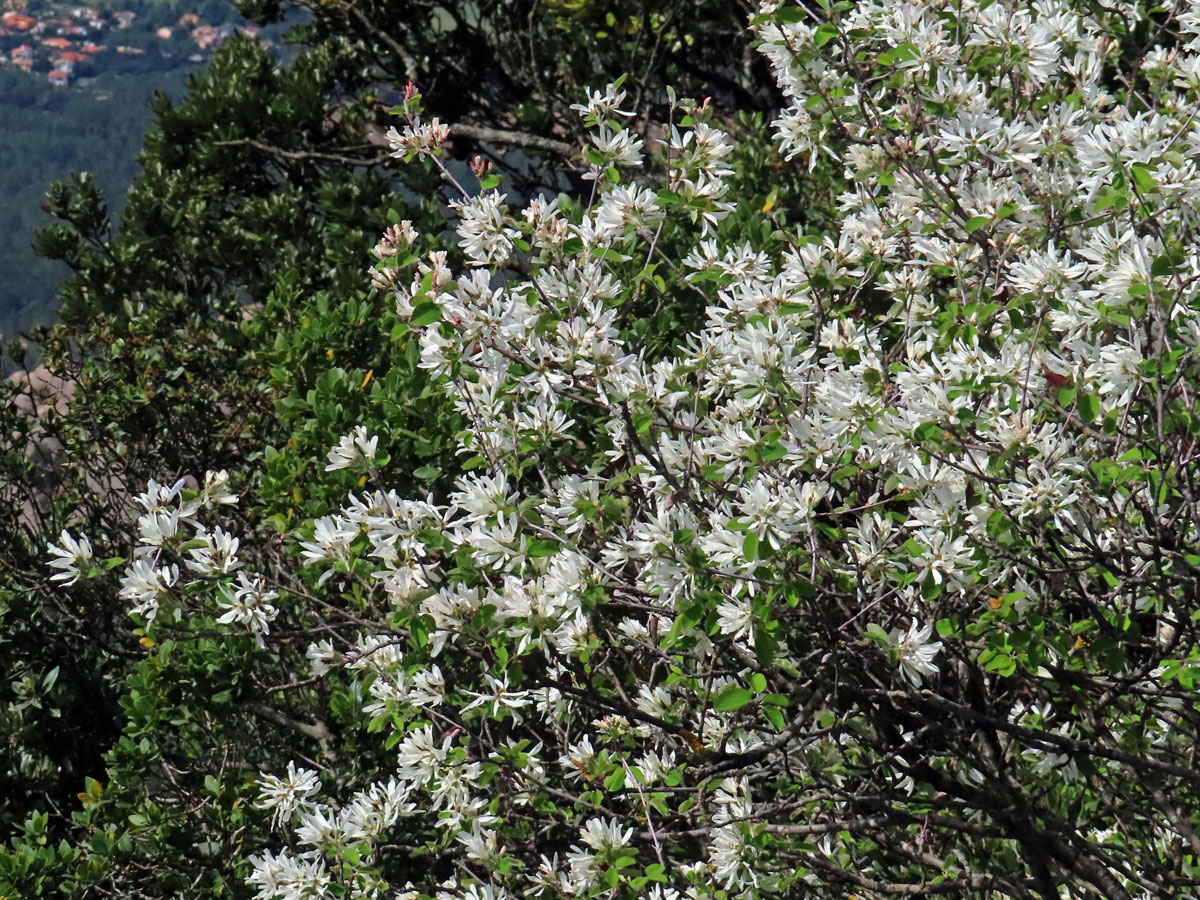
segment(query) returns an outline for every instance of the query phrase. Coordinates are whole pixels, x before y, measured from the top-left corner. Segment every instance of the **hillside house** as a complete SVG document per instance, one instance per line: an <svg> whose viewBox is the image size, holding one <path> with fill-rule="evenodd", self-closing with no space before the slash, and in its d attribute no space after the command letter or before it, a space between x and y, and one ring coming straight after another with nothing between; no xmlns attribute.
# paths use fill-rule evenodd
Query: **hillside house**
<svg viewBox="0 0 1200 900"><path fill-rule="evenodd" d="M6 12L0 18L0 25L9 30L15 32L20 32L29 30L35 25L37 20L35 18L15 12Z"/></svg>

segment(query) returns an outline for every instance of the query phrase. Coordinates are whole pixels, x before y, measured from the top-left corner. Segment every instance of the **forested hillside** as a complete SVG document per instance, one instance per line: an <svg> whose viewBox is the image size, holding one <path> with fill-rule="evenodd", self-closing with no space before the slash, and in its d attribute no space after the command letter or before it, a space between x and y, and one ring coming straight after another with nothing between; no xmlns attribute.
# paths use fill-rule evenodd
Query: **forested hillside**
<svg viewBox="0 0 1200 900"><path fill-rule="evenodd" d="M150 101L156 91L178 100L189 74L205 63L215 48L198 46L191 33L202 23L215 30L246 23L231 4L214 1L111 2L90 5L51 3L21 4L18 24L34 23L32 27L0 29L0 104L0 190L6 198L0 209L0 335L12 336L33 324L53 321L57 307L56 290L70 270L38 256L33 250L37 230L51 221L44 209L46 192L53 181L67 179L72 172L88 172L116 212L137 168L136 158L151 116ZM60 52L42 42L66 42L58 35L89 21L73 14L78 8L96 9L101 26L73 39L72 46L95 50L73 66L68 85L53 86L47 76ZM27 72L17 67L9 57L20 46L31 48L36 60ZM112 17L117 10L132 16L126 27L117 27ZM261 37L278 40L281 29L273 28Z"/></svg>
<svg viewBox="0 0 1200 900"><path fill-rule="evenodd" d="M97 77L90 90L58 89L26 73L0 69L0 116L5 124L0 129L0 191L6 199L0 210L0 271L5 272L0 288L0 335L11 336L35 323L48 323L55 317L57 285L70 273L66 267L37 256L32 250L37 230L51 221L43 208L49 184L79 170L92 173L98 186L117 208L137 168L136 159L150 115L149 102L155 90L178 98L192 64L169 71L114 72ZM99 102L94 92L102 92L110 98Z"/></svg>

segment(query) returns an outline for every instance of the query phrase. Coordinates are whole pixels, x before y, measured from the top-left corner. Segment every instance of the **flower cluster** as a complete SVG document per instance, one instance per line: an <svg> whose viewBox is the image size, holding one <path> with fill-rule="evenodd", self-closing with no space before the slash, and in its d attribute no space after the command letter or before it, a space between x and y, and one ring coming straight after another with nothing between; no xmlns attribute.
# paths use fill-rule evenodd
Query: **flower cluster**
<svg viewBox="0 0 1200 900"><path fill-rule="evenodd" d="M356 495L302 532L297 553L317 584L375 612L374 628L356 614L308 651L315 677L343 669L397 764L344 801L317 802L314 772L263 779L263 802L293 834L293 849L254 858L259 899L387 895L388 833L456 864L404 889L405 898L605 897L649 893L662 900L863 894L1021 897L1052 896L1058 882L1109 897L1187 896L1199 874L1182 850L1200 823L1168 797L1125 811L1103 801L1109 789L1195 792L1189 702L1199 666L1195 383L1200 374L1200 124L1200 15L1173 18L1182 40L1130 62L1111 33L1144 13L1135 3L866 3L763 6L754 24L788 104L775 122L782 160L831 155L846 171L836 234L731 234L730 141L694 103L664 133L661 189L622 183L618 166L640 164L643 142L619 124L620 86L588 95L593 197L583 208L538 198L514 215L495 191L456 203L466 270L455 277L442 250L411 260L377 252L422 366L449 394L468 425L458 436L464 474L420 501L382 490ZM678 288L704 307L704 325L659 358L635 343L625 311L648 290L666 223L690 228L691 248L670 263ZM154 487L124 592L148 618L181 575L155 560L193 512L177 491ZM242 573L222 619L265 633L271 591ZM376 447L363 428L330 451L330 470L371 459ZM202 532L204 571L228 575L237 547ZM65 535L54 566L77 577L85 549ZM395 138L404 154L432 151L414 135Z"/></svg>

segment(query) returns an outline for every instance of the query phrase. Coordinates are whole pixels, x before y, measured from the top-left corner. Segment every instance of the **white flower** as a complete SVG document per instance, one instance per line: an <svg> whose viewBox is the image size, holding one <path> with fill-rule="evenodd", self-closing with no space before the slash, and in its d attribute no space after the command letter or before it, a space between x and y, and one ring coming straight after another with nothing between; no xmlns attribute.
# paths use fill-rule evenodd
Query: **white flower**
<svg viewBox="0 0 1200 900"><path fill-rule="evenodd" d="M255 805L260 809L273 810L273 825L278 828L291 817L300 808L309 805L310 798L320 791L321 783L316 772L305 768L297 768L294 762L289 762L286 777L282 778L266 773L260 773L261 778L255 783L259 790L259 798Z"/></svg>
<svg viewBox="0 0 1200 900"><path fill-rule="evenodd" d="M889 636L896 653L902 675L913 685L919 687L926 676L930 676L938 672L938 668L933 662L943 646L940 641L930 641L932 634L932 626L920 628L914 618L906 634L895 628Z"/></svg>
<svg viewBox="0 0 1200 900"><path fill-rule="evenodd" d="M494 865L499 861L502 851L499 845L498 835L494 830L484 828L476 821L470 833L460 833L456 840L464 846L468 858L489 867Z"/></svg>
<svg viewBox="0 0 1200 900"><path fill-rule="evenodd" d="M585 89L588 101L584 104L573 104L570 108L584 116L594 117L597 121L602 121L616 115L627 117L633 116L635 112L622 110L618 108L626 96L626 91L616 89L613 84L608 84L603 91L592 91L589 87Z"/></svg>
<svg viewBox="0 0 1200 900"><path fill-rule="evenodd" d="M226 624L237 623L244 624L253 634L262 635L269 632L268 624L277 617L278 611L269 601L279 598L277 592L266 589L264 579L260 576L248 577L245 572L237 572L239 585L231 596L226 588L222 593L222 605L227 607L227 611L217 619L217 623Z"/></svg>
<svg viewBox="0 0 1200 900"><path fill-rule="evenodd" d="M436 116L428 123L422 123L419 119L415 119L400 132L394 127L390 127L385 137L393 151L391 155L397 158L406 159L419 154L436 154L449 136L449 126L442 124Z"/></svg>
<svg viewBox="0 0 1200 900"><path fill-rule="evenodd" d="M419 706L427 707L438 706L443 702L445 695L445 684L440 668L435 665L428 670L421 670L413 675L407 698L409 702Z"/></svg>
<svg viewBox="0 0 1200 900"><path fill-rule="evenodd" d="M530 691L514 691L509 688L507 673L502 680L489 674L484 675L488 690L480 692L464 690L465 695L474 698L471 702L462 707L460 711L465 712L478 707L482 707L490 719L499 717L501 709L511 710L514 718L519 722L522 718L520 710L533 702Z"/></svg>
<svg viewBox="0 0 1200 900"><path fill-rule="evenodd" d="M757 879L753 869L754 849L748 842L741 826L737 824L728 824L715 828L711 833L708 854L713 876L728 890L757 884Z"/></svg>
<svg viewBox="0 0 1200 900"><path fill-rule="evenodd" d="M338 657L331 643L327 638L308 645L305 656L309 660L310 674L315 677L325 674L337 662Z"/></svg>
<svg viewBox="0 0 1200 900"><path fill-rule="evenodd" d="M599 818L592 818L585 823L580 835L581 840L591 848L598 853L611 853L628 845L633 836L633 828L622 829L619 823L613 819L604 820Z"/></svg>
<svg viewBox="0 0 1200 900"><path fill-rule="evenodd" d="M344 562L349 559L350 544L360 531L341 516L336 515L318 518L314 524L314 537L312 541L300 541L304 566L310 566L321 562L336 561ZM334 568L329 568L322 575L317 584L322 584L334 575Z"/></svg>
<svg viewBox="0 0 1200 900"><path fill-rule="evenodd" d="M662 211L657 205L655 194L634 184L628 187L621 185L615 186L605 194L597 218L599 224L616 230L623 229L629 225L644 228L654 226L662 217Z"/></svg>
<svg viewBox="0 0 1200 900"><path fill-rule="evenodd" d="M509 226L503 205L503 196L494 190L487 193L461 201L455 201L450 205L458 212L460 219L457 232L461 239L460 244L471 265L480 266L501 264L507 261L511 255L514 247L513 241L521 235L517 230Z"/></svg>
<svg viewBox="0 0 1200 900"><path fill-rule="evenodd" d="M301 824L296 828L296 836L300 843L320 848L339 839L343 836L336 818L331 819L326 815L330 810L317 809L299 813Z"/></svg>
<svg viewBox="0 0 1200 900"><path fill-rule="evenodd" d="M416 786L424 785L444 774L444 765L450 745L451 738L447 737L439 747L435 742L431 726L426 725L409 733L397 748L398 775Z"/></svg>
<svg viewBox="0 0 1200 900"><path fill-rule="evenodd" d="M330 449L328 456L329 463L325 468L326 472L348 468L363 463L369 464L375 459L378 440L377 436L368 436L367 427L360 425L355 427L353 434L342 436L338 445Z"/></svg>
<svg viewBox="0 0 1200 900"><path fill-rule="evenodd" d="M268 849L261 857L253 856L249 859L253 868L247 880L259 888L256 900L323 900L329 895L326 889L330 883L330 876L326 873L324 860L304 857L292 857L285 851L274 857Z"/></svg>
<svg viewBox="0 0 1200 900"><path fill-rule="evenodd" d="M566 752L560 756L558 761L565 771L568 778L573 779L589 776L590 767L595 758L596 753L588 736L584 734L578 742L568 747Z"/></svg>
<svg viewBox="0 0 1200 900"><path fill-rule="evenodd" d="M239 496L231 492L228 487L228 474L226 470L206 471L204 488L202 494L204 501L210 505L234 505L239 501Z"/></svg>
<svg viewBox="0 0 1200 900"><path fill-rule="evenodd" d="M392 225L387 228L381 240L371 251L374 256L379 259L389 259L396 256L401 250L406 250L415 244L420 235L410 220L404 220L398 225Z"/></svg>
<svg viewBox="0 0 1200 900"><path fill-rule="evenodd" d="M180 511L176 509L156 509L141 516L138 520L140 535L140 541L150 547L160 547L170 540L177 533L180 520Z"/></svg>
<svg viewBox="0 0 1200 900"><path fill-rule="evenodd" d="M59 545L47 544L47 552L56 558L47 563L50 567L62 570L51 576L51 581L64 582L64 586L74 584L81 576L85 567L92 559L92 548L87 537L82 535L77 540L66 529L59 536Z"/></svg>
<svg viewBox="0 0 1200 900"><path fill-rule="evenodd" d="M136 502L148 513L159 511L173 505L179 497L185 483L185 479L180 479L170 486L161 485L152 478L148 483L146 491L136 497Z"/></svg>
<svg viewBox="0 0 1200 900"><path fill-rule="evenodd" d="M600 133L591 135L591 139L596 149L604 159L605 166L640 166L642 162L643 141L624 129L613 131L602 129ZM593 170L584 176L584 180L594 180L597 176L597 167L593 166Z"/></svg>
<svg viewBox="0 0 1200 900"><path fill-rule="evenodd" d="M132 602L131 612L144 616L149 621L153 621L157 614L163 593L167 593L179 578L178 566L171 565L158 568L144 557L136 559L128 566L122 579L119 595L122 599Z"/></svg>
<svg viewBox="0 0 1200 900"><path fill-rule="evenodd" d="M718 627L722 633L734 639L745 637L752 644L754 640L754 625L755 619L751 601L745 594L726 600L717 605L718 621Z"/></svg>
<svg viewBox="0 0 1200 900"><path fill-rule="evenodd" d="M239 539L231 535L218 526L213 532L203 531L197 535L197 539L205 541L205 546L189 549L188 554L193 558L185 563L186 567L200 575L223 575L231 573L240 567L242 561L236 556L240 543Z"/></svg>

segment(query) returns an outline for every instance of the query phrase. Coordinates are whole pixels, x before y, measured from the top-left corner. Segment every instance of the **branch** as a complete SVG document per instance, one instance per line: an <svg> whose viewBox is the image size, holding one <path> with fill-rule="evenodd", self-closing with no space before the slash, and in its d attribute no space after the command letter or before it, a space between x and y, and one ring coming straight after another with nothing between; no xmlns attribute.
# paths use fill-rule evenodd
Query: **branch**
<svg viewBox="0 0 1200 900"><path fill-rule="evenodd" d="M1193 769L1168 763L1152 757L1140 757L1051 733L1013 724L939 696L928 690L921 690L919 700L939 710L952 713L962 718L986 724L993 728L1036 743L1074 752L1107 759L1125 764L1135 770L1150 769L1174 775L1186 781L1200 784L1200 772ZM912 700L914 696L905 692L888 692L891 699Z"/></svg>
<svg viewBox="0 0 1200 900"><path fill-rule="evenodd" d="M570 143L527 133L463 124L454 124L450 126L450 137L458 137L522 148L549 151L566 157L578 156L579 149Z"/></svg>
<svg viewBox="0 0 1200 900"><path fill-rule="evenodd" d="M332 757L328 749L328 745L333 736L331 731L325 723L319 720L314 723L307 723L291 717L269 706L259 703L251 703L246 705L246 709L255 715L278 726L295 731L317 741L323 752Z"/></svg>
<svg viewBox="0 0 1200 900"><path fill-rule="evenodd" d="M232 140L214 142L214 146L248 146L281 158L300 161L310 161L314 160L332 162L353 166L371 166L384 164L390 159L390 155L384 155L359 159L339 154L316 151L292 151L278 148L254 139L236 139Z"/></svg>

